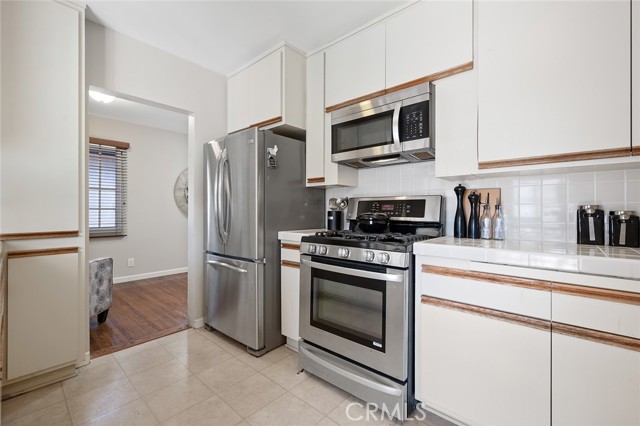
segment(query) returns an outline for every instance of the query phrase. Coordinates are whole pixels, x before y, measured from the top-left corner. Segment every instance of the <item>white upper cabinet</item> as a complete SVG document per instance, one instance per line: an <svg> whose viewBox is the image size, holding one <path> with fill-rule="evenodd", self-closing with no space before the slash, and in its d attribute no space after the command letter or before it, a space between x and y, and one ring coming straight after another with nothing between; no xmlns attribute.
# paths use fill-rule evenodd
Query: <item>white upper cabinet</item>
<svg viewBox="0 0 640 426"><path fill-rule="evenodd" d="M630 143L630 14L629 1L488 1L480 0L477 4L478 49L477 58L479 87L478 158L481 168L541 162L577 160L589 155L607 157L628 155ZM498 164L507 159L511 164Z"/></svg>
<svg viewBox="0 0 640 426"><path fill-rule="evenodd" d="M326 69L325 106L330 106L385 90L385 27L384 22L365 29L352 36L333 45L326 49Z"/></svg>
<svg viewBox="0 0 640 426"><path fill-rule="evenodd" d="M635 155L640 155L640 0L632 0L632 68L633 72L632 77L632 87L633 91L632 96L632 144Z"/></svg>
<svg viewBox="0 0 640 426"><path fill-rule="evenodd" d="M249 85L250 77L250 73L246 72L241 72L230 77L227 82L228 100L227 106L228 110L228 132L232 132L236 130L247 128L251 125L250 109L248 104L250 97L250 90Z"/></svg>
<svg viewBox="0 0 640 426"><path fill-rule="evenodd" d="M2 234L78 231L80 226L80 158L82 111L81 97L84 90L81 79L81 11L53 1L32 2L1 2L1 24L2 32L1 51L2 159L0 166L2 187L1 200Z"/></svg>
<svg viewBox="0 0 640 426"><path fill-rule="evenodd" d="M324 102L324 76L325 52L319 52L307 58L306 105L306 178L307 186L357 186L358 179L357 170L347 166L340 165L331 161L330 114L325 113Z"/></svg>
<svg viewBox="0 0 640 426"><path fill-rule="evenodd" d="M473 60L473 4L471 0L450 1L434 0L425 0L409 7L386 21L386 87L390 88L465 64Z"/></svg>
<svg viewBox="0 0 640 426"><path fill-rule="evenodd" d="M261 127L287 125L300 129L304 129L305 123L304 93L305 75L305 57L288 46L282 46L239 72L229 77L228 82L228 133L246 128L257 126Z"/></svg>
<svg viewBox="0 0 640 426"><path fill-rule="evenodd" d="M443 177L464 176L477 171L477 70L458 74L442 80L435 82L436 134L435 142L436 146L435 171L436 176Z"/></svg>

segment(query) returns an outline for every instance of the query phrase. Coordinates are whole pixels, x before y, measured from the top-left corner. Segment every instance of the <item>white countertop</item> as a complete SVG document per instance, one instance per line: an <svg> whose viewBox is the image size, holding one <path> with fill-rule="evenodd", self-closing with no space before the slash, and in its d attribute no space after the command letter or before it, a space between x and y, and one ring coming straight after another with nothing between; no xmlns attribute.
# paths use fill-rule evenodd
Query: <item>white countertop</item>
<svg viewBox="0 0 640 426"><path fill-rule="evenodd" d="M318 232L327 230L325 229L309 229L307 230L298 230L278 231L278 240L285 241L300 242L303 236L312 235Z"/></svg>
<svg viewBox="0 0 640 426"><path fill-rule="evenodd" d="M606 246L581 245L568 243L509 240L502 241L475 239L462 239L448 236L432 239L414 244L413 250L416 255L423 255L525 267L602 275L640 280L640 249Z"/></svg>

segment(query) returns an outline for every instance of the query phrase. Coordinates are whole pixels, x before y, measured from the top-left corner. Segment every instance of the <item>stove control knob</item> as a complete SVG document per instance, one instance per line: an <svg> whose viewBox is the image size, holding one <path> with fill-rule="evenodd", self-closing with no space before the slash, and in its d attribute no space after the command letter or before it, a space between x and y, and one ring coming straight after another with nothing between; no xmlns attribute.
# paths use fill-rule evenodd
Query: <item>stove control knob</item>
<svg viewBox="0 0 640 426"><path fill-rule="evenodd" d="M344 258L348 258L349 256L349 249L345 248L339 248L338 252L338 256Z"/></svg>
<svg viewBox="0 0 640 426"><path fill-rule="evenodd" d="M384 252L379 255L380 261L383 264L388 264L390 260L390 257L388 253Z"/></svg>
<svg viewBox="0 0 640 426"><path fill-rule="evenodd" d="M318 249L318 253L321 255L326 255L327 253L327 247L325 246L319 246Z"/></svg>
<svg viewBox="0 0 640 426"><path fill-rule="evenodd" d="M310 244L307 249L308 253L313 254L315 254L317 249L316 245Z"/></svg>
<svg viewBox="0 0 640 426"><path fill-rule="evenodd" d="M375 253L372 251L365 251L364 255L365 261L370 262L372 262L375 258Z"/></svg>

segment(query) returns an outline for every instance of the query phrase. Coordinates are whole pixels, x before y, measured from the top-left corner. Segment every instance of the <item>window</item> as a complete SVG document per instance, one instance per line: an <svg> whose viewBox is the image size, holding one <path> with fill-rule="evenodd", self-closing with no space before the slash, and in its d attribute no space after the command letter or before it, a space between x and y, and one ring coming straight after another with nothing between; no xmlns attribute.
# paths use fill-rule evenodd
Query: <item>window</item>
<svg viewBox="0 0 640 426"><path fill-rule="evenodd" d="M127 232L126 208L127 198L127 151L130 144L121 142L90 138L89 161L89 237L125 236Z"/></svg>

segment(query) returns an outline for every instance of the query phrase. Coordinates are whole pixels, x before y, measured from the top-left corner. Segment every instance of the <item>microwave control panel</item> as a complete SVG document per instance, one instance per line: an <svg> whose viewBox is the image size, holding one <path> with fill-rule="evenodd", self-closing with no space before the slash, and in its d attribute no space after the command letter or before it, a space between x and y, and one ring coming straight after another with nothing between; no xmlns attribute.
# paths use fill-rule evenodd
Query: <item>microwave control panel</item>
<svg viewBox="0 0 640 426"><path fill-rule="evenodd" d="M429 133L428 111L429 101L425 101L402 107L400 111L400 121L399 125L400 129L400 141L407 141L427 138Z"/></svg>

